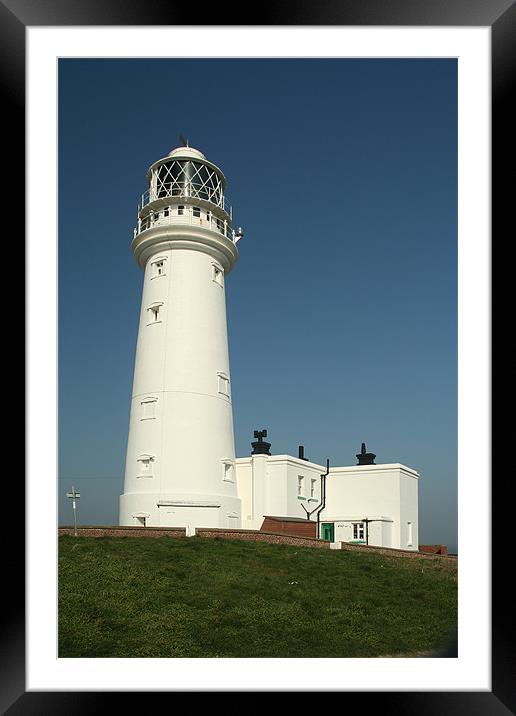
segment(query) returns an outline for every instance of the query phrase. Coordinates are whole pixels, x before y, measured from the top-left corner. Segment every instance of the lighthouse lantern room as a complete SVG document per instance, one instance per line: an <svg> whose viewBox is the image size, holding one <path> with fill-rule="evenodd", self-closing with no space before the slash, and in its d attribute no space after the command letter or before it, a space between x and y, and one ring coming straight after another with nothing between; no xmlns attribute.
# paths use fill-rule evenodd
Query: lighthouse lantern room
<svg viewBox="0 0 516 716"><path fill-rule="evenodd" d="M241 527L241 509L236 487L234 442L225 299L225 280L238 256L236 244L243 233L232 228L232 212L225 199L226 181L223 172L198 150L186 145L177 148L151 166L148 172L148 189L141 197L132 244L133 256L144 272L142 299L136 353L123 494L120 499L120 524L177 527Z"/></svg>

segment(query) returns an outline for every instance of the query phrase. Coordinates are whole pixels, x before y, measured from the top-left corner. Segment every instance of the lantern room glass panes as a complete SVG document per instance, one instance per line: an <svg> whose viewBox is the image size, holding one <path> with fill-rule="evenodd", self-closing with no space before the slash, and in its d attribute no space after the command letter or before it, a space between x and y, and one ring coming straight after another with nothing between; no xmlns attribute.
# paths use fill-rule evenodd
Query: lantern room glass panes
<svg viewBox="0 0 516 716"><path fill-rule="evenodd" d="M155 175L155 190L157 198L172 196L186 196L204 199L219 206L223 206L223 194L222 179L216 171L206 165L197 162L186 160L174 160L164 163L159 166Z"/></svg>

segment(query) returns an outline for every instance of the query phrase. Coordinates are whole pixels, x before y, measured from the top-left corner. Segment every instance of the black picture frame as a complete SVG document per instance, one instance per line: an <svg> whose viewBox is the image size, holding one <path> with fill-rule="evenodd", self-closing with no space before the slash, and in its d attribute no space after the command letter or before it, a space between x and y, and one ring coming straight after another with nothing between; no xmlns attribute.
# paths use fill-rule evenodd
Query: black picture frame
<svg viewBox="0 0 516 716"><path fill-rule="evenodd" d="M509 177L515 159L513 138L516 118L511 99L516 83L516 0L313 0L309 2L283 2L260 8L255 18L229 6L221 23L220 6L196 3L195 16L186 4L168 0L142 0L124 3L108 0L0 0L0 71L4 110L2 116L6 144L16 147L16 160L4 165L5 195L14 186L24 186L25 106L25 27L49 26L154 25L192 26L191 17L203 17L202 25L248 25L435 26L467 26L490 27L492 36L492 208L493 246L499 246L512 227L509 215L514 199ZM351 699L358 698L362 708L377 708L397 714L501 714L516 713L516 649L511 637L513 589L507 589L508 569L511 565L509 521L503 511L505 483L503 476L498 482L492 479L492 518L497 527L496 540L492 556L493 575L492 604L492 691L414 692L342 692L345 708ZM99 713L110 710L123 694L119 692L25 692L25 616L24 571L25 547L20 521L6 515L4 569L10 589L4 589L3 626L0 644L0 710L8 715ZM130 692L132 707L148 706L149 694ZM10 497L10 504L21 504L20 485L16 485L17 492ZM492 311L493 329L499 314ZM498 454L493 443L492 455Z"/></svg>

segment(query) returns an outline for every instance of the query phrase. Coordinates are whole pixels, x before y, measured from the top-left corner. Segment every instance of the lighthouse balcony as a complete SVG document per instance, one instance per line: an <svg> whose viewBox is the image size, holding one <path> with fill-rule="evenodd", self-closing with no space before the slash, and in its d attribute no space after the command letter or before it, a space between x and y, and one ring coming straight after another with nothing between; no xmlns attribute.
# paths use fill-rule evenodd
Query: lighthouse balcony
<svg viewBox="0 0 516 716"><path fill-rule="evenodd" d="M146 216L138 220L138 224L134 229L134 238L149 229L159 226L164 226L171 225L178 226L183 225L198 226L213 231L222 235L229 240L235 243L235 232L231 227L230 222L226 219L222 219L213 215L212 211L203 207L187 205L175 205L171 206L166 206L151 212Z"/></svg>

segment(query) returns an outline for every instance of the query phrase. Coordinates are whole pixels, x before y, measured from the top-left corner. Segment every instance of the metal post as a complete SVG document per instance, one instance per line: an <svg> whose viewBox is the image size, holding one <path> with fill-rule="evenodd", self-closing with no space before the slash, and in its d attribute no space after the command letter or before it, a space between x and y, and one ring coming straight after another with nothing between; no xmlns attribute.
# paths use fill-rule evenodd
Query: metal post
<svg viewBox="0 0 516 716"><path fill-rule="evenodd" d="M77 519L76 514L77 510L76 503L76 499L80 498L80 493L75 490L74 486L72 486L72 490L66 494L68 498L72 499L72 503L74 519L74 536L77 537Z"/></svg>
<svg viewBox="0 0 516 716"><path fill-rule="evenodd" d="M73 507L74 521L74 536L77 537L77 527L76 508L76 501L74 498L72 502Z"/></svg>

